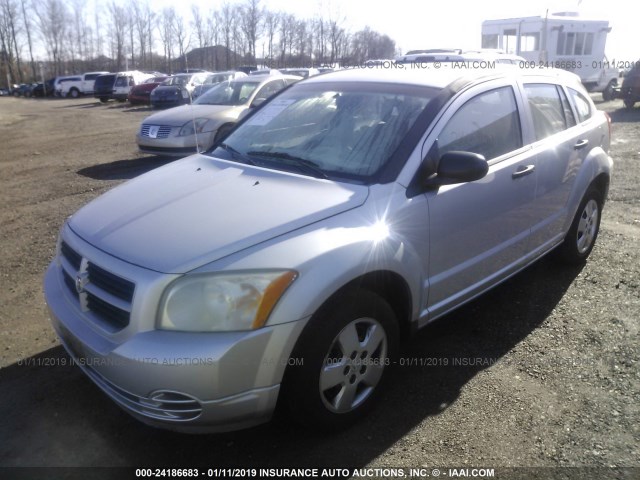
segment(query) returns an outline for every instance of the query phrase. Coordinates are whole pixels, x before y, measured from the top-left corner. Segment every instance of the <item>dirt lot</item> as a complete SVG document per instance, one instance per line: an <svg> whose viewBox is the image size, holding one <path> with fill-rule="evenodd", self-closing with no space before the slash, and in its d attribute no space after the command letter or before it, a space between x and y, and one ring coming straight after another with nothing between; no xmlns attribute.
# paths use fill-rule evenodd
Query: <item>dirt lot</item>
<svg viewBox="0 0 640 480"><path fill-rule="evenodd" d="M119 104L102 105L92 100L35 100L0 98L0 247L3 259L0 276L0 466L219 466L260 467L274 466L379 467L558 467L563 466L640 467L640 154L640 108L624 112L620 101L598 104L612 114L615 173L598 243L588 263L582 268L559 267L547 258L485 296L423 331L405 347L402 357L413 364L396 367L391 389L367 421L330 438L304 431L283 418L253 430L222 435L188 436L159 431L140 424L118 409L76 367L58 365L66 358L49 325L41 288L43 274L54 253L55 239L64 219L93 198L117 184L163 164L167 160L138 154L133 136L148 110ZM628 479L640 472L614 474Z"/></svg>

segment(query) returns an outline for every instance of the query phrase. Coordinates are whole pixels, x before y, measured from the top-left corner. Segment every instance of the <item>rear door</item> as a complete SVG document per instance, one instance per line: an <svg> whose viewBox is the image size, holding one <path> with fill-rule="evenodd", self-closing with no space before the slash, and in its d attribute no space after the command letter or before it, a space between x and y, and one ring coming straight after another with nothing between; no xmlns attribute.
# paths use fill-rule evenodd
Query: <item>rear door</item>
<svg viewBox="0 0 640 480"><path fill-rule="evenodd" d="M538 171L538 177L530 250L542 252L552 246L564 237L567 217L573 213L568 211L568 202L578 174L592 145L597 140L589 138L591 129L587 121L590 116L590 104L585 98L580 99L582 114L572 108L567 93L572 91L579 96L583 95L574 90L565 91L562 86L551 83L524 83L523 89L527 102L528 115L533 137L531 141Z"/></svg>

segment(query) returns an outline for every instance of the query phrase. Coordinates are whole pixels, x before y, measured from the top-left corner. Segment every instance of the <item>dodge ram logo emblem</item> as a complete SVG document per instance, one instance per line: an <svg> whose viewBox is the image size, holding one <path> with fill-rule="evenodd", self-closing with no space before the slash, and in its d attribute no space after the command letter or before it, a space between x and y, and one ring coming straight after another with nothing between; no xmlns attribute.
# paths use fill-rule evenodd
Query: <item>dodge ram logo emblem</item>
<svg viewBox="0 0 640 480"><path fill-rule="evenodd" d="M81 273L76 276L75 285L76 290L78 294L82 294L85 290L84 289L88 282L88 275L85 273Z"/></svg>

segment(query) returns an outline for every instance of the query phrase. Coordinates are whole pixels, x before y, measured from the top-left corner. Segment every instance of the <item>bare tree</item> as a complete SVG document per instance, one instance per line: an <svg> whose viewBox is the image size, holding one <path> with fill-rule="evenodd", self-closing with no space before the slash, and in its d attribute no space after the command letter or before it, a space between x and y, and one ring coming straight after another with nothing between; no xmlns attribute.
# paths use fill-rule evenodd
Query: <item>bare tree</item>
<svg viewBox="0 0 640 480"><path fill-rule="evenodd" d="M159 35L163 44L165 63L165 71L170 74L173 70L171 66L173 54L174 33L173 26L173 18L175 15L175 9L172 7L168 7L163 10L158 26Z"/></svg>
<svg viewBox="0 0 640 480"><path fill-rule="evenodd" d="M146 66L147 62L147 39L148 41L147 31L148 25L151 21L151 12L148 3L142 4L138 2L132 2L132 35L134 30L137 37L137 42L139 58L141 64Z"/></svg>
<svg viewBox="0 0 640 480"><path fill-rule="evenodd" d="M184 69L188 68L187 50L189 47L191 39L191 35L187 28L186 22L182 16L174 12L172 29L173 27L175 38L177 43L182 64L182 68Z"/></svg>
<svg viewBox="0 0 640 480"><path fill-rule="evenodd" d="M213 46L213 59L209 58L208 65L214 64L213 65L214 70L219 70L219 56L218 58L219 43L221 36L219 26L219 16L215 10L211 10L207 20L206 34L207 40L207 44Z"/></svg>
<svg viewBox="0 0 640 480"><path fill-rule="evenodd" d="M67 36L69 21L69 16L65 4L60 0L40 0L34 6L35 11L38 21L39 30L49 57L53 64L55 75L59 75L63 70L62 57Z"/></svg>
<svg viewBox="0 0 640 480"><path fill-rule="evenodd" d="M14 69L14 63L13 46L11 40L11 31L10 22L4 8L4 3L0 3L0 64L4 73L8 74L8 88L10 84L16 80Z"/></svg>
<svg viewBox="0 0 640 480"><path fill-rule="evenodd" d="M30 62L32 77L36 78L36 70L34 58L33 53L33 41L31 32L32 28L30 19L27 15L26 10L26 4L25 0L21 0L21 4L22 18L25 30L27 37Z"/></svg>
<svg viewBox="0 0 640 480"><path fill-rule="evenodd" d="M264 18L264 32L266 36L267 44L267 56L269 60L269 65L273 67L273 62L275 54L274 48L276 33L277 35L280 20L279 18L279 14L275 12L267 11Z"/></svg>
<svg viewBox="0 0 640 480"><path fill-rule="evenodd" d="M340 26L339 22L335 20L331 20L328 25L329 27L329 38L331 50L330 51L330 63L333 64L341 58L342 52L343 41L346 35L345 29Z"/></svg>
<svg viewBox="0 0 640 480"><path fill-rule="evenodd" d="M20 30L18 6L15 0L1 0L0 4L4 21L5 29L5 34L7 38L9 47L15 56L17 70L20 82L22 83L24 79L21 62L20 49L18 45L18 37L21 32Z"/></svg>
<svg viewBox="0 0 640 480"><path fill-rule="evenodd" d="M260 0L245 0L244 4L241 8L242 16L241 27L247 41L249 61L255 64L256 56L256 45L258 37L261 33L262 23L264 19L264 11L260 4Z"/></svg>
<svg viewBox="0 0 640 480"><path fill-rule="evenodd" d="M127 12L124 7L115 3L115 0L113 0L109 7L110 18L109 31L110 46L113 58L115 55L115 69L118 71L122 70L123 61L125 57L125 42L127 31L129 24Z"/></svg>
<svg viewBox="0 0 640 480"><path fill-rule="evenodd" d="M218 24L220 28L225 49L225 68L230 68L231 64L231 54L232 40L235 24L235 19L234 17L235 13L233 7L226 1L218 13Z"/></svg>

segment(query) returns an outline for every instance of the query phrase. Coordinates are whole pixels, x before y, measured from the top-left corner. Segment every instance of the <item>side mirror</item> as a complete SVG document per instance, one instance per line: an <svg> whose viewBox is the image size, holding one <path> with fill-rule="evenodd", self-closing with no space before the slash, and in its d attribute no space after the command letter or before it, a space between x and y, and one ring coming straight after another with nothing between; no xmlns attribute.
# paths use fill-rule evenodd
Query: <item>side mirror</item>
<svg viewBox="0 0 640 480"><path fill-rule="evenodd" d="M440 158L436 178L439 178L441 182L447 182L442 184L450 184L471 182L483 178L488 173L488 164L484 156L476 153L461 151L452 151L446 153Z"/></svg>
<svg viewBox="0 0 640 480"><path fill-rule="evenodd" d="M260 97L254 99L250 106L251 108L255 108L258 107L266 101L266 98Z"/></svg>

